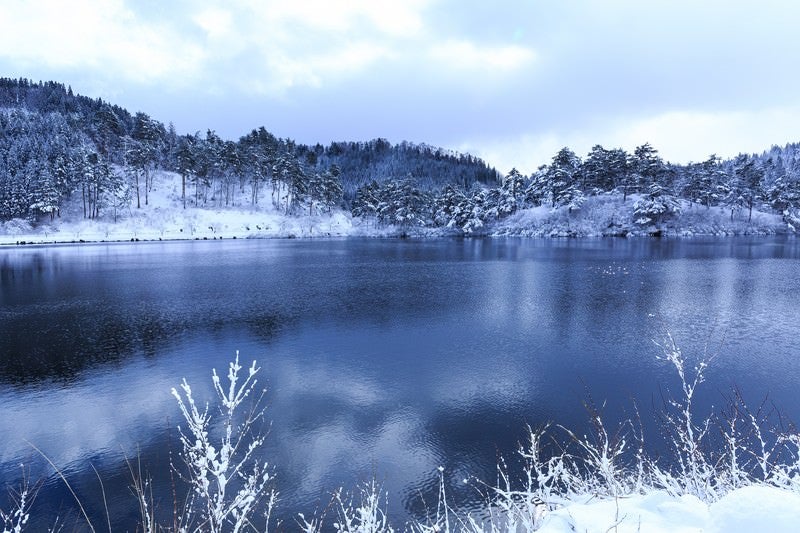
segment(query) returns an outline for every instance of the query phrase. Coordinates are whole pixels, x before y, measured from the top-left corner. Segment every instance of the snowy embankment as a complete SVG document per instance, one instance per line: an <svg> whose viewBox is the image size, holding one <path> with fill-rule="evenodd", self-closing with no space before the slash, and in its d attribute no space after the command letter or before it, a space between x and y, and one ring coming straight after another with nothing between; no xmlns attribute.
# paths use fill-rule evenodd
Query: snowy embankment
<svg viewBox="0 0 800 533"><path fill-rule="evenodd" d="M130 241L239 239L248 238L306 238L355 236L386 237L398 236L435 237L461 235L459 231L444 227L420 227L402 228L378 224L375 220L362 220L341 209L323 213L286 215L282 207L285 197L280 190L274 197L270 190L262 191L257 204L252 206L247 191L237 191L227 204L213 198L199 199L196 207L194 196L187 189L187 204L183 206L180 175L169 172L158 172L145 202L145 192L140 190L141 207L136 207L135 194L129 206L115 211L109 207L101 211L100 218L86 219L81 194L77 193L65 203L59 216L51 221L46 215L35 224L19 219L0 223L0 245ZM658 222L644 225L635 223L634 205L641 195L631 195L624 201L619 193L587 197L579 209L540 207L522 209L500 220L487 222L473 235L478 236L574 237L626 236L761 235L792 233L796 230L779 215L755 210L751 214L741 211L731 216L730 210L720 207L704 207L682 200L680 213Z"/></svg>
<svg viewBox="0 0 800 533"><path fill-rule="evenodd" d="M758 532L787 533L800 531L800 495L774 487L762 486L749 486L734 490L714 503L706 504L695 496L687 495L677 497L658 491L643 495L599 500L595 498L587 497L581 501L577 498L545 516L538 531L545 533L569 533L577 531L589 533L665 532L746 533Z"/></svg>
<svg viewBox="0 0 800 533"><path fill-rule="evenodd" d="M725 236L740 235L768 235L794 233L793 229L777 214L754 210L750 218L747 211L740 211L732 217L729 209L717 206L708 208L682 200L680 213L657 224L640 225L635 223L634 206L640 195L631 195L624 202L621 194L604 194L587 198L580 208L570 211L564 206L555 210L545 206L521 210L489 227L488 234L495 236L563 237L636 236L649 236L657 233L664 236L679 236L684 237L698 235Z"/></svg>

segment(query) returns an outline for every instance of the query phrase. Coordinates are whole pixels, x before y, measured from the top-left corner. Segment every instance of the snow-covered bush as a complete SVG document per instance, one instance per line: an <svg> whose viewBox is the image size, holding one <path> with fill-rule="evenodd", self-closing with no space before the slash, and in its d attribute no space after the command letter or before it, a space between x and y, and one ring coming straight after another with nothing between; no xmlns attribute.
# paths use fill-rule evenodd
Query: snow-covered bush
<svg viewBox="0 0 800 533"><path fill-rule="evenodd" d="M27 234L32 232L33 228L30 222L27 220L19 218L14 218L0 224L0 229L4 233L16 236L22 234Z"/></svg>
<svg viewBox="0 0 800 533"><path fill-rule="evenodd" d="M388 521L386 510L386 496L376 481L372 480L359 488L359 499L357 504L352 496L345 495L341 489L336 492L334 496L338 518L334 525L335 530L341 533L390 533L394 531Z"/></svg>
<svg viewBox="0 0 800 533"><path fill-rule="evenodd" d="M665 191L664 188L657 184L652 184L649 189L648 194L643 197L634 204L634 209L633 214L635 223L643 226L652 225L657 226L680 213L681 209L679 200Z"/></svg>
<svg viewBox="0 0 800 533"><path fill-rule="evenodd" d="M241 382L238 351L234 361L230 363L227 375L228 383L224 386L215 370L211 371L214 389L220 404L219 411L222 420L221 435L218 440L213 437L214 430L208 404L202 409L198 408L190 386L184 379L180 387L181 393L173 387L172 392L177 401L186 424L185 430L179 426L182 456L188 470L188 479L192 492L187 501L182 522L183 526L215 533L229 531L236 533L245 529L253 529L254 516L265 499L265 517L268 522L277 494L270 486L273 480L269 464L256 458L265 437L254 432L256 423L263 419L264 409L260 404L263 396L252 398L253 404L242 418L238 410L254 393L257 381L255 376L259 370L254 360Z"/></svg>
<svg viewBox="0 0 800 533"><path fill-rule="evenodd" d="M12 495L13 504L11 509L7 512L0 508L0 522L3 528L2 533L21 533L29 519L29 513L31 502L31 497L27 485L18 492Z"/></svg>

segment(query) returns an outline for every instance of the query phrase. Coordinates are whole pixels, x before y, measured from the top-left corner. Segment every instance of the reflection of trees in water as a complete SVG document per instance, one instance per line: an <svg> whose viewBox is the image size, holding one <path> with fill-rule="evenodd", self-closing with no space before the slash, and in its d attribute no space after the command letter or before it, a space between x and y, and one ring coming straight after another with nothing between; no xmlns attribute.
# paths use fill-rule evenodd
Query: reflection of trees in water
<svg viewBox="0 0 800 533"><path fill-rule="evenodd" d="M0 336L2 340L2 364L0 368L0 380L18 384L31 383L45 379L69 381L82 371L98 364L117 362L137 353L154 358L188 336L197 333L219 332L228 327L245 327L258 338L271 339L289 322L274 314L252 314L210 318L201 308L193 313L187 311L175 316L166 310L150 309L138 314L129 310L88 308L84 304L40 310L36 312L5 316L0 321Z"/></svg>

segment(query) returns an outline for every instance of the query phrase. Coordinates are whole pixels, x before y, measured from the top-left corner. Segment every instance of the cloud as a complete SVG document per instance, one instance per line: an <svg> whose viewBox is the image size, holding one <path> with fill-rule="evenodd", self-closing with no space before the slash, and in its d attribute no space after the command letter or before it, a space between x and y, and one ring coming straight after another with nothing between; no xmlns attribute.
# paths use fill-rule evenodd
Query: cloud
<svg viewBox="0 0 800 533"><path fill-rule="evenodd" d="M194 22L205 31L210 39L219 39L231 35L233 30L233 15L228 11L217 8L210 8L202 11L193 17Z"/></svg>
<svg viewBox="0 0 800 533"><path fill-rule="evenodd" d="M196 69L202 58L202 51L176 34L164 25L143 20L120 0L99 1L95 0L80 0L75 2L10 0L4 3L3 13L0 17L0 61L23 67L30 66L41 70L42 65L59 71L90 70L101 76L116 76L135 82L162 81L188 74Z"/></svg>
<svg viewBox="0 0 800 533"><path fill-rule="evenodd" d="M319 87L327 80L362 71L387 54L390 49L399 49L398 41L405 41L419 34L423 27L422 13L428 2L421 0L400 3L384 1L354 1L259 2L243 0L226 3L207 3L199 9L193 4L173 4L155 9L146 5L120 0L79 0L75 2L11 0L5 3L0 18L0 64L12 65L19 72L49 70L71 78L71 73L88 74L96 79L111 79L137 83L220 93L227 88L255 90L280 96L287 90L298 86Z"/></svg>
<svg viewBox="0 0 800 533"><path fill-rule="evenodd" d="M490 164L495 165L498 171L505 175L512 168L516 168L525 174L529 174L536 170L540 165L548 163L559 149L564 146L564 138L554 133L540 133L531 132L518 135L470 140L461 143L458 150L462 152L477 155Z"/></svg>
<svg viewBox="0 0 800 533"><path fill-rule="evenodd" d="M760 109L711 112L695 111L671 111L633 121L628 124L618 124L615 131L610 132L609 137L622 146L634 146L648 141L659 150L664 158L675 162L700 161L712 153L727 158L743 153L760 152L767 149L773 144L784 144L797 138L797 125L800 121L800 106L789 106Z"/></svg>
<svg viewBox="0 0 800 533"><path fill-rule="evenodd" d="M451 0L294 0L223 0L162 2L125 0L6 0L0 13L0 70L4 75L60 80L82 93L109 99L132 109L142 109L186 132L212 127L231 139L262 123L277 134L310 143L375 136L432 143L476 153L502 169L516 166L529 172L550 159L554 151L567 144L582 154L596 143L631 148L648 140L674 161L697 159L701 154L763 149L770 143L797 139L786 116L795 117L797 74L786 59L800 53L794 22L800 8L771 0L755 9L743 2L701 4L685 1L657 5L628 1L598 2L525 3L508 0L465 6Z"/></svg>
<svg viewBox="0 0 800 533"><path fill-rule="evenodd" d="M664 159L676 163L698 162L704 160L713 153L724 158L731 158L740 153L756 153L766 150L773 144L784 144L797 139L797 125L800 121L800 105L752 110L735 110L710 112L694 110L669 111L645 116L621 116L615 119L587 121L578 129L551 130L544 133L529 132L505 137L476 139L462 142L458 150L475 154L496 165L503 174L514 167L528 174L543 164L547 164L561 147L568 146L583 158L595 144L600 144L608 148L620 147L632 153L636 146L648 142L656 148Z"/></svg>
<svg viewBox="0 0 800 533"><path fill-rule="evenodd" d="M429 2L425 0L413 0L402 2L397 2L390 0L308 0L295 2L273 1L241 1L237 5L271 26L289 26L294 25L325 32L345 33L370 27L379 33L399 37L407 37L420 31L423 26L422 12Z"/></svg>
<svg viewBox="0 0 800 533"><path fill-rule="evenodd" d="M502 71L516 69L529 63L536 57L531 49L519 45L499 46L480 46L468 41L462 41L450 40L433 46L430 53L433 59L447 66L461 68L498 70Z"/></svg>

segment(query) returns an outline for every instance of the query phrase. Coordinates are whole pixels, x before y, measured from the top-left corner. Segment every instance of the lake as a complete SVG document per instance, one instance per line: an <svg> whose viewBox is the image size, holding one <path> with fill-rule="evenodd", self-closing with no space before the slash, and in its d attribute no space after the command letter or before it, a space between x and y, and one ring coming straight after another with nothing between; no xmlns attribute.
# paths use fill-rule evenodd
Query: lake
<svg viewBox="0 0 800 533"><path fill-rule="evenodd" d="M98 525L104 524L103 487L115 529L133 529L139 516L126 460L151 472L160 513L171 518L170 451L177 458L179 413L171 391L185 376L199 398L211 399L211 368L223 371L238 349L245 363L257 358L267 392L269 431L264 452L276 471L280 517L291 527L298 511L308 516L327 507L333 490L376 478L388 492L390 514L397 525L434 507L440 465L456 503L469 508L477 497L461 480L470 475L494 484L498 457L512 457L527 428L551 421L580 429L586 422L585 400L590 397L613 423L631 415L635 401L647 433L657 433L654 413L679 382L653 342L669 330L690 361L717 352L697 402L701 412L723 404L733 384L756 407L766 395L789 419L800 420L800 246L794 237L638 239L294 240L240 240L2 248L0 256L0 486L15 486L23 476L40 485L32 516L33 529L53 524L57 515L70 531L78 520L75 505L63 482L32 445L38 447L65 475Z"/></svg>

